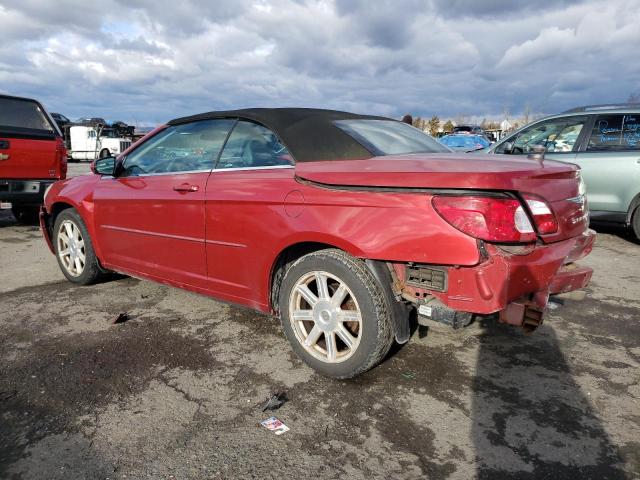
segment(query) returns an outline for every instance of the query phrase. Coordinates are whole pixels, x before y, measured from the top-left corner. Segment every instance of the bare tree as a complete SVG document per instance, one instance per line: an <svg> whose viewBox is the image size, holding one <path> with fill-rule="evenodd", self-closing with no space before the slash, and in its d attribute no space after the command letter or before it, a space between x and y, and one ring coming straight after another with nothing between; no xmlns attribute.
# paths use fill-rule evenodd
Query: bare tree
<svg viewBox="0 0 640 480"><path fill-rule="evenodd" d="M531 108L529 104L528 103L524 105L523 116L524 124L528 124L530 121L531 112Z"/></svg>
<svg viewBox="0 0 640 480"><path fill-rule="evenodd" d="M426 130L427 126L427 121L424 119L420 117L414 117L413 122L413 126L421 130Z"/></svg>
<svg viewBox="0 0 640 480"><path fill-rule="evenodd" d="M436 136L438 134L440 127L440 120L437 115L436 117L435 114L428 122L428 128L429 132L432 136Z"/></svg>

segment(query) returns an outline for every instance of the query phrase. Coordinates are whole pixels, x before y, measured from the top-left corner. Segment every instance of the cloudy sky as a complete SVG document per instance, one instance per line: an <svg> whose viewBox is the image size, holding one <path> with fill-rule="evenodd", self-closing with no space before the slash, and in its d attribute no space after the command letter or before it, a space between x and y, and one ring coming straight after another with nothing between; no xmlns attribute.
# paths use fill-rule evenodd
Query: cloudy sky
<svg viewBox="0 0 640 480"><path fill-rule="evenodd" d="M554 113L579 104L625 101L632 93L640 93L640 0L573 1L501 0L175 0L0 0L0 92L37 97L50 109L74 118L90 115L154 125L177 116L205 111L255 106L310 106L395 116L410 112L416 115L499 117L505 109L514 116L527 107L534 112Z"/></svg>

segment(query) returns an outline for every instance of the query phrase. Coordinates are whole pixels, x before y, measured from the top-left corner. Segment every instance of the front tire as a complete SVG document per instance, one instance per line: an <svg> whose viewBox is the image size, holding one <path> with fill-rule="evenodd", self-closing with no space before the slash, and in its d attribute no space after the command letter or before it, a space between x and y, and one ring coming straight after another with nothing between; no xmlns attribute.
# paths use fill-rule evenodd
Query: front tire
<svg viewBox="0 0 640 480"><path fill-rule="evenodd" d="M640 241L640 207L637 207L633 215L632 220L632 225L636 240Z"/></svg>
<svg viewBox="0 0 640 480"><path fill-rule="evenodd" d="M328 249L311 253L300 258L286 272L280 291L279 304L283 329L296 354L306 363L324 375L341 379L354 377L374 367L387 355L393 343L393 335L391 314L381 286L363 262L340 250Z"/></svg>
<svg viewBox="0 0 640 480"><path fill-rule="evenodd" d="M88 285L94 283L102 278L104 274L99 265L86 225L77 211L72 207L61 212L56 219L53 231L53 244L57 260L61 270L67 279L73 283L81 285Z"/></svg>

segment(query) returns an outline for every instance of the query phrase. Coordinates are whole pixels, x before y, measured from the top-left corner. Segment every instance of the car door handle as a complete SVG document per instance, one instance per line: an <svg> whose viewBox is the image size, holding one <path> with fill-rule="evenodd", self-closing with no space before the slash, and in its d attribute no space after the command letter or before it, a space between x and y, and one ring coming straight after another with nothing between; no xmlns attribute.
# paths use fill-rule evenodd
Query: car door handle
<svg viewBox="0 0 640 480"><path fill-rule="evenodd" d="M183 193L190 192L196 192L199 190L199 186L186 183L183 184L174 186L172 190L179 192L185 192Z"/></svg>
<svg viewBox="0 0 640 480"><path fill-rule="evenodd" d="M10 145L9 141L7 140L0 140L0 149L9 149Z"/></svg>

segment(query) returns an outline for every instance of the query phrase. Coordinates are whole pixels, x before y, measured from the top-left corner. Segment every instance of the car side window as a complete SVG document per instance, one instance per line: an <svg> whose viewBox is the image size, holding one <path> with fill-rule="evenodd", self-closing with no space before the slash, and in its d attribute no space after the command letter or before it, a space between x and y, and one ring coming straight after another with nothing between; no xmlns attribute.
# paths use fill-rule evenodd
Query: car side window
<svg viewBox="0 0 640 480"><path fill-rule="evenodd" d="M216 169L246 168L293 165L292 158L287 149L273 132L264 126L240 119L231 133L218 162Z"/></svg>
<svg viewBox="0 0 640 480"><path fill-rule="evenodd" d="M587 145L587 151L615 151L640 150L640 115L630 114L626 115L619 114L615 115L600 115L596 120Z"/></svg>
<svg viewBox="0 0 640 480"><path fill-rule="evenodd" d="M150 138L127 156L124 162L124 169L121 176L132 176L153 174L208 171L212 169L229 132L235 123L235 119L213 119L193 122L169 127Z"/></svg>
<svg viewBox="0 0 640 480"><path fill-rule="evenodd" d="M532 151L533 147L537 145L541 145L545 147L548 152L561 153L572 152L586 120L582 117L572 118L569 117L541 122L533 125L525 129L509 142L505 142L496 150L496 153L527 154ZM511 151L506 151L508 143L512 145Z"/></svg>

